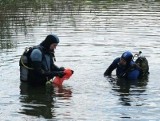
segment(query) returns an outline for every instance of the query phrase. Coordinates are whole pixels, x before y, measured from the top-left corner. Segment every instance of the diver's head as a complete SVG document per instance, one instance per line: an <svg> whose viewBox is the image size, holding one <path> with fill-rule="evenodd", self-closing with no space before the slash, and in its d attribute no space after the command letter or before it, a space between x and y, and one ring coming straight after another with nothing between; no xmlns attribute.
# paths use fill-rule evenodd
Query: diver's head
<svg viewBox="0 0 160 121"><path fill-rule="evenodd" d="M57 44L58 46L59 40L59 39L57 35L51 34L50 35L49 34L41 44L45 49L50 51L54 51L54 49L56 49Z"/></svg>
<svg viewBox="0 0 160 121"><path fill-rule="evenodd" d="M126 65L130 63L133 57L132 53L128 51L127 51L123 53L120 59L120 64L122 65Z"/></svg>

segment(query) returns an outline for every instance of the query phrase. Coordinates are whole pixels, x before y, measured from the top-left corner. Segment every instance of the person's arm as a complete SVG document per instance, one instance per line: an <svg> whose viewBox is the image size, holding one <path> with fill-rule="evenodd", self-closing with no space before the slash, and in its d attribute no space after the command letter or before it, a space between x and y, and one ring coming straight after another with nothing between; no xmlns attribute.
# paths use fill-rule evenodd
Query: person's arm
<svg viewBox="0 0 160 121"><path fill-rule="evenodd" d="M46 71L43 69L42 68L42 56L43 56L41 51L38 49L34 49L31 54L30 56L32 63L32 67L34 68L34 72L35 71L41 75L44 75L42 76L53 78L55 76L59 76L60 77L64 76L64 72L62 71L54 71L50 72Z"/></svg>
<svg viewBox="0 0 160 121"><path fill-rule="evenodd" d="M117 68L118 60L118 58L116 58L106 70L104 73L104 76L111 76L113 70Z"/></svg>
<svg viewBox="0 0 160 121"><path fill-rule="evenodd" d="M59 67L53 63L52 68L53 71L64 71L66 69L63 67Z"/></svg>

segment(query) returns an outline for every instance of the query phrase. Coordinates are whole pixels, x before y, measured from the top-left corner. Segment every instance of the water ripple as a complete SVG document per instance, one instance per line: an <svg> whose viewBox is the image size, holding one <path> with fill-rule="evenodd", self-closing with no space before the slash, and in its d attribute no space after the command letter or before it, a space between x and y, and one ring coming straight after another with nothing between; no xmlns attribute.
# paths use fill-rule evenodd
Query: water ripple
<svg viewBox="0 0 160 121"><path fill-rule="evenodd" d="M160 32L159 28L160 24L160 17L159 13L160 9L160 2L156 1L145 1L141 0L125 1L79 1L79 2L71 0L67 1L42 1L41 2L31 1L22 1L19 3L12 4L7 2L1 7L0 12L1 13L0 20L1 41L0 42L0 68L1 86L0 90L1 98L0 104L2 105L2 109L0 110L1 120L58 120L107 120L111 121L118 120L129 120L133 121L138 120L159 120L160 117L159 112L160 99L158 84L159 86L159 75L160 53ZM19 82L19 59L25 47L32 46L38 44L45 39L46 35L52 33L59 35L60 42L55 52L57 59L56 65L60 66L69 67L74 70L74 74L71 79L65 81L63 88L59 89L55 88L53 93L47 94L43 88L36 89L30 88L24 85ZM126 85L121 86L117 84L116 80L104 79L103 74L109 64L125 50L130 50L134 53L142 51L149 61L150 67L150 74L148 79L135 85ZM16 4L16 8L12 6Z"/></svg>

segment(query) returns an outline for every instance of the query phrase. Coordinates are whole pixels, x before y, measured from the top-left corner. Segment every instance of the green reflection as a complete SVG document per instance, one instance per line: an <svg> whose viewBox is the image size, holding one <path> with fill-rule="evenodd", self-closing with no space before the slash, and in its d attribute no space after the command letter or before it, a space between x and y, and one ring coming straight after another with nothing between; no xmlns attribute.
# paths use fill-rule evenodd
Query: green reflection
<svg viewBox="0 0 160 121"><path fill-rule="evenodd" d="M76 10L72 7L77 5L74 3L79 2L77 3L81 2L76 0L72 1L67 1L45 0L1 0L0 3L0 49L9 49L15 46L12 44L17 42L12 42L11 37L14 36L18 36L19 33L23 33L25 37L26 36L28 32L28 29L32 29L35 25L40 26L41 23L47 23L49 24L58 21L59 19L60 21L63 16L64 11L69 11L70 15L71 14L73 13L71 12ZM56 26L56 24L53 24L53 26ZM81 8L79 7L74 7L76 8ZM72 18L73 18L73 16L69 17Z"/></svg>
<svg viewBox="0 0 160 121"><path fill-rule="evenodd" d="M52 28L58 28L64 21L62 20L68 18L67 22L70 23L73 28L77 28L76 23L77 18L81 16L78 14L88 13L86 14L95 14L95 16L99 13L108 9L112 8L113 5L115 9L116 8L117 8L122 4L126 4L131 2L135 3L134 2L138 3L138 1L126 0L89 0L91 1L85 0L22 0L0 0L0 49L3 49L10 48L14 47L13 43L17 42L13 42L12 38L13 36L18 37L20 32L22 36L26 36L29 32L28 31L32 29L36 26L41 26L42 22L46 24L46 28L50 26L52 26ZM151 2L147 0L145 1L139 1L144 3Z"/></svg>

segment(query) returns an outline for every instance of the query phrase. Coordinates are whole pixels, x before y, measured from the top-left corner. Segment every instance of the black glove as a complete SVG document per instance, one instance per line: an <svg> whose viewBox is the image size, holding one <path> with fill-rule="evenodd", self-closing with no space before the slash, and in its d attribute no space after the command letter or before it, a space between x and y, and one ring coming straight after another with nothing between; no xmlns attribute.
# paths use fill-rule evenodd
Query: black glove
<svg viewBox="0 0 160 121"><path fill-rule="evenodd" d="M51 73L52 76L57 76L61 78L66 74L62 71L54 71L52 72Z"/></svg>
<svg viewBox="0 0 160 121"><path fill-rule="evenodd" d="M58 77L62 78L65 74L63 71L59 71L57 74Z"/></svg>
<svg viewBox="0 0 160 121"><path fill-rule="evenodd" d="M60 71L64 71L66 69L64 67L60 67L59 70Z"/></svg>

